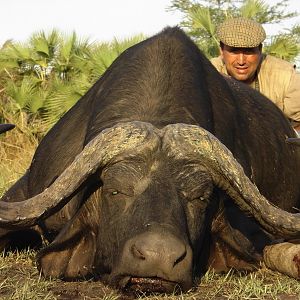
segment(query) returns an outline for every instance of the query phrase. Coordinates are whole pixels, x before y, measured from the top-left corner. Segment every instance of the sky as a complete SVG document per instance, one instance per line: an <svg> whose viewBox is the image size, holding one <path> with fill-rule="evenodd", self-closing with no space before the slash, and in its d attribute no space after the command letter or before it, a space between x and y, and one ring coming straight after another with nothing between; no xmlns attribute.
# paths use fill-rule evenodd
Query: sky
<svg viewBox="0 0 300 300"><path fill-rule="evenodd" d="M114 38L121 39L141 33L149 36L158 32L168 25L176 25L180 23L182 16L179 12L174 12L166 11L166 8L171 5L171 0L0 0L0 47L6 40L11 39L22 42L27 40L35 32L42 30L48 33L51 29L55 28L66 34L72 33L74 30L81 38L89 38L90 41L109 41ZM267 34L274 34L275 32L284 28L289 28L290 24L288 23L281 26L274 25L265 27ZM289 0L289 10L297 10L300 14L300 0ZM271 5L279 1L278 0L264 0ZM300 23L300 16L292 20Z"/></svg>
<svg viewBox="0 0 300 300"><path fill-rule="evenodd" d="M0 44L11 38L16 41L24 41L34 32L41 30L49 30L56 28L66 33L70 33L74 30L79 36L101 41L105 40L109 41L115 37L120 39L143 33L147 35L151 35L158 32L167 25L177 25L180 21L180 13L166 12L166 7L171 4L171 0L0 0Z"/></svg>

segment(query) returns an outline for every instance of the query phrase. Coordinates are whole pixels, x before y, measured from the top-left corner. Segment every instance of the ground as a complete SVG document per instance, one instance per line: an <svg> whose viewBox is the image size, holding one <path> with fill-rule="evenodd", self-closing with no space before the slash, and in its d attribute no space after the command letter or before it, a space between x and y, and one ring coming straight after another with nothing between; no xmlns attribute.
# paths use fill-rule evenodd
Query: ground
<svg viewBox="0 0 300 300"><path fill-rule="evenodd" d="M104 285L100 282L89 281L75 282L66 282L59 280L47 280L41 277L38 272L35 265L35 251L26 251L19 253L13 253L3 254L0 258L0 299L10 299L39 300L43 299L52 300L56 299L63 300L90 300L94 299L117 300L128 300L133 299L133 296L123 294ZM236 274L232 272L220 275L211 271L204 275L198 287L194 290L186 294L178 295L156 295L140 297L148 300L177 299L187 300L228 299L265 299L296 300L300 299L300 282L263 268L253 273L247 274Z"/></svg>

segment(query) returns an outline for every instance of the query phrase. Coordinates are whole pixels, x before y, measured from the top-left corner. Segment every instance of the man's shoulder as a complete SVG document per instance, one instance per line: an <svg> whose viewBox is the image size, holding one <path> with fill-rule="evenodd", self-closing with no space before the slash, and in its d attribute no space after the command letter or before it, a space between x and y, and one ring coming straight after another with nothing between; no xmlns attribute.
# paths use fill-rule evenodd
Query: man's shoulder
<svg viewBox="0 0 300 300"><path fill-rule="evenodd" d="M225 67L221 58L221 56L216 57L212 58L211 57L210 61L219 72L227 74L225 73L227 73Z"/></svg>
<svg viewBox="0 0 300 300"><path fill-rule="evenodd" d="M211 63L218 65L224 64L222 62L221 56L217 56L219 57L214 57L210 59Z"/></svg>
<svg viewBox="0 0 300 300"><path fill-rule="evenodd" d="M271 55L265 55L263 59L261 67L264 68L268 68L273 69L273 71L277 70L282 72L283 71L294 71L294 65L284 60Z"/></svg>

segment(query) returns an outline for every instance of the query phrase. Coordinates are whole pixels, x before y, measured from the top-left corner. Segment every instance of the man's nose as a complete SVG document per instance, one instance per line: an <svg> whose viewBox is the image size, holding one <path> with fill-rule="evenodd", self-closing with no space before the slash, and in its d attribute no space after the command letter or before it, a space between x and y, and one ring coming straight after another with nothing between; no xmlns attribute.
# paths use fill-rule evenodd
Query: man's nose
<svg viewBox="0 0 300 300"><path fill-rule="evenodd" d="M241 65L245 64L245 55L242 53L238 53L237 56L237 61L239 65Z"/></svg>

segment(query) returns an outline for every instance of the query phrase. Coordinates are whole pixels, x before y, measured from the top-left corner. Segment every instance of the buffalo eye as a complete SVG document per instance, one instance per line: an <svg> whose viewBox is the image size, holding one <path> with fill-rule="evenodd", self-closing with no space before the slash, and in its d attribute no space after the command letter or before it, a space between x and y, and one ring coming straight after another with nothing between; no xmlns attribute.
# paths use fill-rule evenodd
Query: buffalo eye
<svg viewBox="0 0 300 300"><path fill-rule="evenodd" d="M114 198L125 197L131 197L134 195L133 190L133 189L126 187L123 186L123 188L110 187L104 186L103 189L103 193L108 197Z"/></svg>

